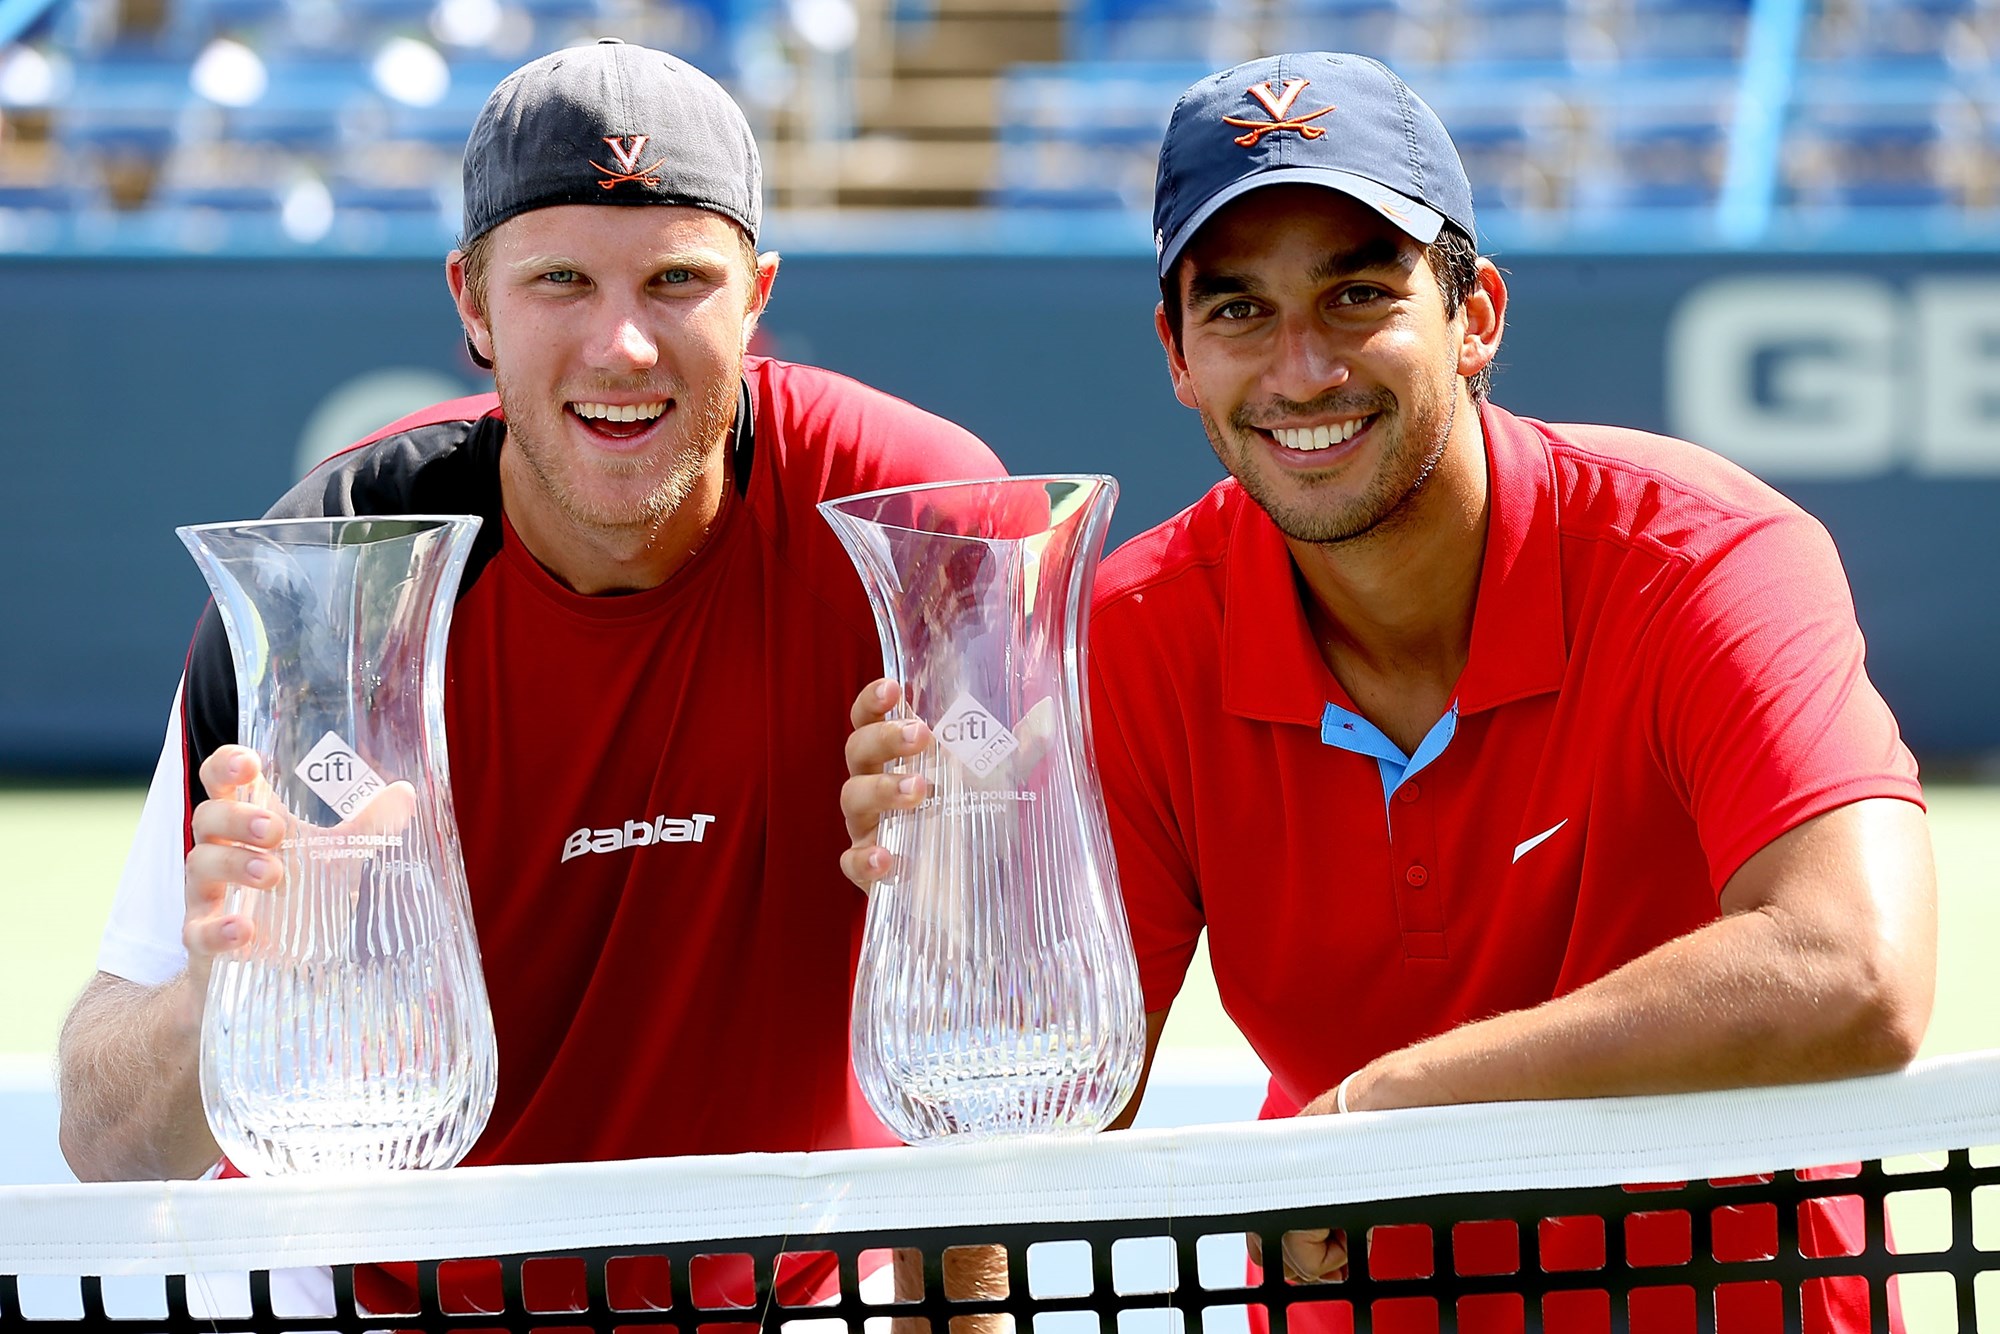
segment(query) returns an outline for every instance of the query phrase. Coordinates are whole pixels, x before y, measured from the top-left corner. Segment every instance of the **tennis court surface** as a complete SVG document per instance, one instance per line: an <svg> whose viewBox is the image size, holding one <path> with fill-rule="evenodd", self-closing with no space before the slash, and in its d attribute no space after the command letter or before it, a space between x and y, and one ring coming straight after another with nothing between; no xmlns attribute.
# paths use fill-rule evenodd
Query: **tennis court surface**
<svg viewBox="0 0 2000 1334"><path fill-rule="evenodd" d="M809 1334L918 1333L1175 1334L1237 1330L1510 1331L1814 1331L1840 1312L1839 1328L2000 1331L2000 1052L1928 1060L1900 1074L1833 1084L1646 1098L1461 1107L1066 1139L311 1179L0 1188L0 1327L42 1330L640 1330L735 1334L756 1326ZM1270 1256L1321 1228L1347 1240L1351 1263L1325 1282L1245 1269L1245 1233ZM984 1297L958 1290L953 1248L996 1246L1006 1251L1005 1279ZM901 1303L884 1262L899 1247L922 1254L924 1296Z"/></svg>

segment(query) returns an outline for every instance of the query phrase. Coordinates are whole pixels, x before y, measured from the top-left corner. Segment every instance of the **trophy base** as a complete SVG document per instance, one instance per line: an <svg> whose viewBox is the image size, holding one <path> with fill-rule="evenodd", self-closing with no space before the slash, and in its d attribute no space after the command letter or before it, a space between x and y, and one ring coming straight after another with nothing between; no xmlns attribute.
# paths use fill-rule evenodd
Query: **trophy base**
<svg viewBox="0 0 2000 1334"><path fill-rule="evenodd" d="M263 1117L245 1118L235 1126L219 1127L217 1137L233 1165L250 1176L392 1171L449 1167L463 1151L450 1148L464 1139L463 1128L472 1110L463 1097L410 1099L386 1105L382 1098L330 1097L268 1109Z"/></svg>
<svg viewBox="0 0 2000 1334"><path fill-rule="evenodd" d="M1083 1052L1064 1052L1004 1059L981 1053L976 1059L955 1051L891 1070L908 1121L935 1128L926 1139L987 1139L1068 1132L1087 1133L1102 1123L1106 1072Z"/></svg>

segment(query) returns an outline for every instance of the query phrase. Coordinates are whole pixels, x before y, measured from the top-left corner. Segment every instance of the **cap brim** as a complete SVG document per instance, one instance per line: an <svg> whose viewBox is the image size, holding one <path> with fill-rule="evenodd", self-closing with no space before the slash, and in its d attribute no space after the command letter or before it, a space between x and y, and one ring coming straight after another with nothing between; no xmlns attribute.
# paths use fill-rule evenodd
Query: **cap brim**
<svg viewBox="0 0 2000 1334"><path fill-rule="evenodd" d="M1267 170L1239 179L1210 197L1165 243L1159 256L1159 273L1164 278L1195 233L1222 208L1244 195L1261 188L1287 184L1315 184L1346 195L1367 206L1427 247L1435 241L1446 220L1440 212L1364 176L1322 168L1298 166Z"/></svg>

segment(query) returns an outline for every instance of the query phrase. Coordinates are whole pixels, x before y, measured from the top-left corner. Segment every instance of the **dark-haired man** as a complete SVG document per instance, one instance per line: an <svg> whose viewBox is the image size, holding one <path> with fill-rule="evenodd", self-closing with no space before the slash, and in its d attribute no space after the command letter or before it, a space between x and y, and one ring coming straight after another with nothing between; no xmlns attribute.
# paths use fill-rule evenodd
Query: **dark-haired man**
<svg viewBox="0 0 2000 1334"><path fill-rule="evenodd" d="M1176 396L1197 413L1230 479L1105 561L1092 628L1093 728L1155 1042L1204 928L1223 1003L1273 1073L1266 1115L1693 1089L1826 1078L1886 1069L1910 1059L1929 1020L1935 941L1932 862L1915 766L1869 680L1844 574L1824 529L1768 487L1698 447L1638 432L1521 420L1485 400L1509 299L1500 271L1476 252L1470 184L1441 122L1391 71L1358 56L1309 53L1263 59L1202 80L1176 105L1162 148L1154 216L1163 299L1155 317ZM855 842L843 865L864 884L891 869L873 837L880 813L916 802L877 770L928 742L923 731L876 721L892 685L857 701L845 804ZM1865 1321L1866 1290L1829 1282L1808 1298L1809 1327ZM1337 1235L1286 1258L1312 1277L1338 1272L1347 1258ZM1633 1328L1674 1328L1676 1295L1637 1303ZM1809 1220L1808 1252L1843 1219Z"/></svg>

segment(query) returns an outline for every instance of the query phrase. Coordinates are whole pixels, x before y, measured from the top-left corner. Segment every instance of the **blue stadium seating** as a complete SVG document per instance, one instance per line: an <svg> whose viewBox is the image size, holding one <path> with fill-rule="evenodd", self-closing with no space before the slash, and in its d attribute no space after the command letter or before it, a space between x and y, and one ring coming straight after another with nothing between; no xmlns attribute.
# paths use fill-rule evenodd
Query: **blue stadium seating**
<svg viewBox="0 0 2000 1334"><path fill-rule="evenodd" d="M287 0L180 0L169 8L167 21L158 36L157 48L167 54L190 56L216 37L225 35L273 42L290 21L291 7Z"/></svg>
<svg viewBox="0 0 2000 1334"><path fill-rule="evenodd" d="M446 226L457 226L459 153L416 142L405 142L392 145L376 145L344 154L333 162L325 180L336 210L433 216Z"/></svg>
<svg viewBox="0 0 2000 1334"><path fill-rule="evenodd" d="M447 217L446 194L439 184L391 183L337 175L328 183L331 200L337 211L412 215L436 219L443 227L455 226L457 221L455 202L451 214Z"/></svg>
<svg viewBox="0 0 2000 1334"><path fill-rule="evenodd" d="M1714 210L1722 191L1735 106L1735 87L1729 79L1643 79L1636 77L1619 80L1620 96L1599 95L1584 109L1586 146L1577 159L1571 197L1580 214L1601 223L1621 215L1686 214Z"/></svg>
<svg viewBox="0 0 2000 1334"><path fill-rule="evenodd" d="M1150 63L1185 61L1214 70L1255 54L1250 27L1251 14L1247 0L1076 0L1072 13L1071 56L1082 62L1120 61Z"/></svg>
<svg viewBox="0 0 2000 1334"><path fill-rule="evenodd" d="M1850 0L1850 4L1823 14L1816 43L1818 54L1859 67L1899 66L1911 71L1938 71L1969 64L1984 64L1990 73L1992 52L1985 44L1995 35L1993 7L1982 0Z"/></svg>
<svg viewBox="0 0 2000 1334"><path fill-rule="evenodd" d="M1602 45L1591 42L1596 33L1591 15L1578 0L1462 0L1448 26L1452 42L1448 57L1454 65L1470 68L1515 67L1524 76L1560 74L1600 53Z"/></svg>
<svg viewBox="0 0 2000 1334"><path fill-rule="evenodd" d="M1630 0L1630 11L1616 37L1623 64L1660 68L1683 62L1734 62L1742 55L1752 0Z"/></svg>
<svg viewBox="0 0 2000 1334"><path fill-rule="evenodd" d="M1578 150L1576 112L1567 100L1548 88L1525 88L1510 81L1455 81L1439 85L1433 106L1450 130L1472 183L1479 216L1490 221L1504 214L1532 217L1553 215L1566 206L1572 163Z"/></svg>
<svg viewBox="0 0 2000 1334"><path fill-rule="evenodd" d="M1809 95L1796 114L1786 176L1790 202L1819 209L1906 209L1964 205L1972 183L1967 165L1982 152L1980 119L1956 100L1911 89L1901 101L1843 96L1838 90L1822 89Z"/></svg>
<svg viewBox="0 0 2000 1334"><path fill-rule="evenodd" d="M601 0L514 0L518 5L539 20L554 21L595 21L605 16L605 7Z"/></svg>
<svg viewBox="0 0 2000 1334"><path fill-rule="evenodd" d="M1350 51L1375 57L1399 68L1427 64L1437 57L1436 41L1439 30L1430 0L1296 0L1265 17L1263 46L1268 50L1327 50Z"/></svg>
<svg viewBox="0 0 2000 1334"><path fill-rule="evenodd" d="M1484 218L1498 225L1618 227L1620 219L1715 210L1731 145L1741 58L1756 0L1072 0L1066 63L1017 66L1000 87L995 206L1143 213L1149 202L1157 140L1178 91L1208 71L1267 49L1356 49L1388 59L1432 99L1459 142ZM511 16L494 37L436 28L435 0L169 0L158 32L120 29L121 0L73 0L50 11L31 36L73 62L74 83L47 112L49 150L64 164L62 181L33 177L0 152L0 209L15 214L159 207L161 228L267 226L287 180L322 181L336 213L411 228L452 210L456 157L481 100L522 54L610 29L675 50L727 79L748 33L768 32L777 0L502 0ZM2000 204L2000 0L1809 0L1805 34L1782 113L1780 208L1832 210L1993 209ZM214 106L189 87L191 61L222 33L246 42L264 60L269 88L247 106ZM429 106L402 103L377 86L371 63L392 36L433 43L450 73L450 86ZM269 169L269 182L223 180L186 167L217 144L234 144ZM376 222L332 231L361 245ZM369 170L370 153L397 169Z"/></svg>
<svg viewBox="0 0 2000 1334"><path fill-rule="evenodd" d="M62 214L109 207L93 174L67 167L61 175L42 181L12 180L0 176L0 212L15 213L26 212Z"/></svg>
<svg viewBox="0 0 2000 1334"><path fill-rule="evenodd" d="M1714 120L1693 117L1618 130L1608 144L1616 169L1607 175L1612 183L1611 202L1620 209L1692 209L1713 206L1721 188L1726 152L1726 128Z"/></svg>
<svg viewBox="0 0 2000 1334"><path fill-rule="evenodd" d="M1150 204L1158 145L1175 97L1208 70L1200 64L1078 64L1061 66L1018 66L1008 74L999 96L1003 129L995 202L1007 207L1144 210Z"/></svg>
<svg viewBox="0 0 2000 1334"><path fill-rule="evenodd" d="M78 64L65 104L57 118L58 140L69 143L100 142L128 137L143 146L163 149L173 138L177 114L192 101L187 63L122 50Z"/></svg>
<svg viewBox="0 0 2000 1334"><path fill-rule="evenodd" d="M1116 55L1130 50L1215 67L1215 33L1249 34L1262 49L1337 48L1383 55L1430 95L1461 147L1485 219L1545 225L1552 217L1615 230L1619 219L1684 217L1706 227L1719 204L1736 121L1741 66L1755 0L1290 0L1255 11L1231 0L1085 0L1072 53L1090 83L1118 87ZM1787 165L1782 206L1846 209L1995 207L2000 198L2000 83L2000 0L1810 0L1797 84L1904 88L1828 118L1802 90L1779 143L1784 160L1816 163L1809 173ZM1085 95L1072 89L1026 97L1031 82L1062 88L1060 67L1037 67L1004 102L1003 173L995 203L1135 209L1145 205L1131 184L1151 168L1143 93L1111 128L1079 129L1040 116L1036 107ZM1921 104L1948 87L1963 108L1959 129L1897 107L1912 86ZM1152 85L1163 109L1177 92L1171 77Z"/></svg>
<svg viewBox="0 0 2000 1334"><path fill-rule="evenodd" d="M229 213L276 214L284 201L282 191L270 184L213 182L209 183L165 184L158 187L153 197L154 206L167 211L201 209Z"/></svg>

